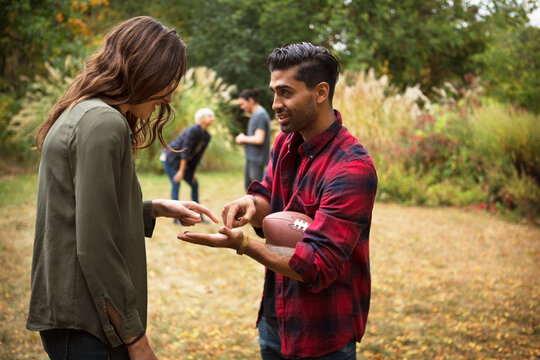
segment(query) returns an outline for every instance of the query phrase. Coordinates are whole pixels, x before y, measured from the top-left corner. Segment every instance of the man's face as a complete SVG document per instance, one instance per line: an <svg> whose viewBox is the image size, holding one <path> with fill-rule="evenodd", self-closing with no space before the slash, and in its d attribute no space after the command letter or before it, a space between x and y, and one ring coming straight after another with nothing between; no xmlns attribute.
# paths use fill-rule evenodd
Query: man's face
<svg viewBox="0 0 540 360"><path fill-rule="evenodd" d="M252 97L247 100L241 97L239 97L238 100L239 105L242 110L247 113L252 113L254 101Z"/></svg>
<svg viewBox="0 0 540 360"><path fill-rule="evenodd" d="M313 126L317 119L318 112L313 91L308 89L306 83L293 79L298 67L293 67L286 70L275 70L271 72L270 88L274 94L274 101L272 107L275 112L282 131L287 133L297 131L308 141L313 135Z"/></svg>

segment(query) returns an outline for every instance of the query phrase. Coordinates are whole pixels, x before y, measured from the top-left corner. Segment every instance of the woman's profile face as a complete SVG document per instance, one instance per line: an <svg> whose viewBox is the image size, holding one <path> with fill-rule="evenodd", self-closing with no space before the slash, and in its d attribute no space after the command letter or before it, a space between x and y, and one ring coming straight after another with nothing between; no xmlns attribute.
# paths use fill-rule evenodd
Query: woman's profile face
<svg viewBox="0 0 540 360"><path fill-rule="evenodd" d="M121 112L125 114L129 111L135 116L140 119L147 120L150 116L156 109L156 107L164 103L167 104L171 102L172 98L172 94L171 90L174 85L174 83L165 88L159 92L155 94L150 97L152 100L137 104L126 104L120 105Z"/></svg>

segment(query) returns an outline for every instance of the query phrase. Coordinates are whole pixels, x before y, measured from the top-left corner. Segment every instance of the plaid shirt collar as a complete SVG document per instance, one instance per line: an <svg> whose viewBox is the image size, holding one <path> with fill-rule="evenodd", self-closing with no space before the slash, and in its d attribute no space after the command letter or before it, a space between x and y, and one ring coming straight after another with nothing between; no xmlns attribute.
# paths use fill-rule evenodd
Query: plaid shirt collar
<svg viewBox="0 0 540 360"><path fill-rule="evenodd" d="M294 132L288 136L287 140L289 149L294 148L300 145L301 153L303 152L306 156L312 158L316 156L331 140L335 138L342 127L342 118L340 113L338 110L334 110L335 120L325 131L315 136L307 142L303 142L303 139L300 133Z"/></svg>

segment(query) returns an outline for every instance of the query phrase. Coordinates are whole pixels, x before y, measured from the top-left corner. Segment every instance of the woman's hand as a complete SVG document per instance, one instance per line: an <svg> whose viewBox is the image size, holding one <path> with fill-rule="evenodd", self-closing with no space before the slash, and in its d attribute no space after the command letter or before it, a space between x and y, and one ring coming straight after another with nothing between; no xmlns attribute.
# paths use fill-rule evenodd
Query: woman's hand
<svg viewBox="0 0 540 360"><path fill-rule="evenodd" d="M201 222L201 214L207 215L214 223L218 223L219 220L215 217L209 209L193 201L182 201L162 199L157 199L152 201L152 206L156 217L161 216L163 217L176 218L185 226L191 226Z"/></svg>

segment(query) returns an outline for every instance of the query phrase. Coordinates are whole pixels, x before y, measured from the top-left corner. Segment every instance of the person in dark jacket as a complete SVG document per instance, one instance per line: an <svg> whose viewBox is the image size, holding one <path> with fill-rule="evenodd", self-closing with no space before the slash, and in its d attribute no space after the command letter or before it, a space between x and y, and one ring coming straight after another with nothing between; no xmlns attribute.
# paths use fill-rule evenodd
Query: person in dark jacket
<svg viewBox="0 0 540 360"><path fill-rule="evenodd" d="M215 117L214 112L210 109L206 108L202 108L197 111L195 115L195 124L188 127L176 137L176 139L169 144L170 149L164 149L160 157L163 167L171 182L171 199L178 200L179 196L180 183L182 179L190 185L191 189L191 200L195 202L199 202L199 184L195 173L196 169L200 162L203 154L212 137L206 129L215 122ZM175 223L179 223L175 218ZM202 222L207 222L203 218Z"/></svg>

